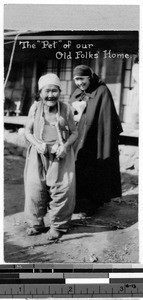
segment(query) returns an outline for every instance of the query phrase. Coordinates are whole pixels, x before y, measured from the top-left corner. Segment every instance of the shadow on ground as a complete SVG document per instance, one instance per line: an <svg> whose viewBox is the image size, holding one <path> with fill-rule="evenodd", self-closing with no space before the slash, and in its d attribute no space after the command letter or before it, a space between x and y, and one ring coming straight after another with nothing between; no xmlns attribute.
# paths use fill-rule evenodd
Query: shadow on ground
<svg viewBox="0 0 143 300"><path fill-rule="evenodd" d="M55 262L105 262L138 262L138 227L137 223L138 219L138 214L137 205L135 199L137 199L137 194L123 196L122 202L111 201L110 203L106 203L103 207L99 209L95 215L91 217L85 217L84 214L73 214L70 228L68 233L62 236L60 240L52 242L47 240L46 235L46 229L48 232L49 226L48 214L46 217L45 222L46 228L44 233L34 236L27 236L26 231L27 225L23 220L24 217L23 212L8 216L5 219L5 229L4 256L5 262Z"/></svg>
<svg viewBox="0 0 143 300"><path fill-rule="evenodd" d="M123 195L122 199L113 199L110 203L106 203L92 216L86 216L82 213L73 215L69 232L58 241L54 242L47 241L46 232L39 235L30 237L26 235L26 225L24 222L24 197L23 174L25 159L15 159L7 158L5 161L5 190L4 194L5 218L4 229L5 233L4 248L4 256L5 262L17 263L44 262L57 262L61 263L66 262L101 262L116 262L138 262L138 176L132 171L121 174L122 178L122 185ZM47 213L45 220L46 229L48 230L49 222Z"/></svg>

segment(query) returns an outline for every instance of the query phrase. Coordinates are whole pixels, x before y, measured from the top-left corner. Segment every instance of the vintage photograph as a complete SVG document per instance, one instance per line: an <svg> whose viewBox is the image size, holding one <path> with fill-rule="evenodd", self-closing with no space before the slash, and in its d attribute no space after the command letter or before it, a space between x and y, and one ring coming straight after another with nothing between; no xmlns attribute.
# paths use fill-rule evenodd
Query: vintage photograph
<svg viewBox="0 0 143 300"><path fill-rule="evenodd" d="M5 28L4 33L4 181L4 262L9 263L54 263L139 263L138 199L138 172L139 108L139 35L138 31L61 30L28 30L23 31L12 28Z"/></svg>

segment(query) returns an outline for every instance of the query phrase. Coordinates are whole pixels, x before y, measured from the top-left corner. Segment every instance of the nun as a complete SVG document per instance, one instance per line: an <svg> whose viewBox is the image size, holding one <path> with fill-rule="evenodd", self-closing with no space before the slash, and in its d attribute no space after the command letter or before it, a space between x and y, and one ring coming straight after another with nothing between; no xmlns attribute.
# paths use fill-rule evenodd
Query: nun
<svg viewBox="0 0 143 300"><path fill-rule="evenodd" d="M119 154L118 147L119 135L122 131L121 124L115 108L112 96L110 91L104 82L101 81L99 77L95 74L91 68L85 65L78 65L73 71L73 78L76 88L71 97L70 102L73 109L78 108L75 112L74 117L78 132L78 137L73 145L75 154L76 164L76 206L75 211L79 212L84 212L90 215L96 213L98 207L102 206L105 202L109 202L112 198L121 197L121 180L119 162Z"/></svg>

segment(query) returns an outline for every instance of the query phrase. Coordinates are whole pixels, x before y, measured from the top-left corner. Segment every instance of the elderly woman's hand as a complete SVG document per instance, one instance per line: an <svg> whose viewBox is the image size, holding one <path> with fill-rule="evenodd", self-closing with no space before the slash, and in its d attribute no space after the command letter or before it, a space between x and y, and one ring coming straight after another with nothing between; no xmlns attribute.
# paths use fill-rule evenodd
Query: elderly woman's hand
<svg viewBox="0 0 143 300"><path fill-rule="evenodd" d="M60 145L57 150L56 153L56 157L59 158L64 158L66 156L67 152L67 147L64 143L63 145Z"/></svg>
<svg viewBox="0 0 143 300"><path fill-rule="evenodd" d="M47 148L46 143L37 143L36 145L36 149L38 153L43 154L45 154L47 152Z"/></svg>

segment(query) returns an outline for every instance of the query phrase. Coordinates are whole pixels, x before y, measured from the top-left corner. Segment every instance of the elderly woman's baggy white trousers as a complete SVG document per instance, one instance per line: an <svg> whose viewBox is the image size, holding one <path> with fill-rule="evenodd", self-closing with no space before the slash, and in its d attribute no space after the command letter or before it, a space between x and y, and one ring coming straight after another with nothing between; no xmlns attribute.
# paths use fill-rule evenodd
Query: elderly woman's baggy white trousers
<svg viewBox="0 0 143 300"><path fill-rule="evenodd" d="M42 221L48 210L49 214L50 227L58 230L67 231L71 217L75 207L75 172L74 155L72 147L68 150L67 155L63 158L58 159L52 154L44 154L46 155L39 154L34 146L30 145L27 152L26 162L25 166L24 175L25 197L25 211L26 221L28 225L32 227L36 225L40 225Z"/></svg>

